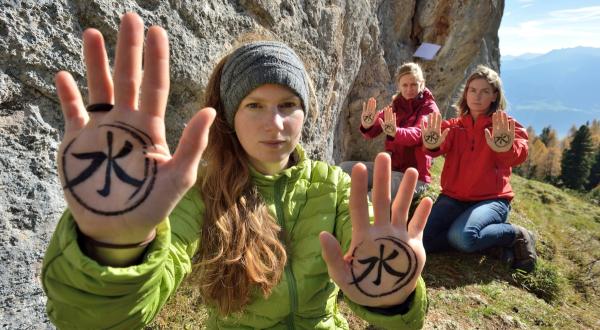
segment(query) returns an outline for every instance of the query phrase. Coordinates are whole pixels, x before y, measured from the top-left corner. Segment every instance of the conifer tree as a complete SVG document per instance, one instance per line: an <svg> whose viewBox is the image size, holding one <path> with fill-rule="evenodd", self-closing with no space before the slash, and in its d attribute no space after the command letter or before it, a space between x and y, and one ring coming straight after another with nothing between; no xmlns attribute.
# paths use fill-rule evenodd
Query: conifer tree
<svg viewBox="0 0 600 330"><path fill-rule="evenodd" d="M583 190L587 185L591 167L592 166L593 146L590 132L587 125L582 125L575 133L573 136L569 147L564 150L561 163L561 178L563 185L569 188L577 190Z"/></svg>
<svg viewBox="0 0 600 330"><path fill-rule="evenodd" d="M588 180L587 190L591 190L600 185L600 145L597 149L591 169L590 174Z"/></svg>
<svg viewBox="0 0 600 330"><path fill-rule="evenodd" d="M545 146L549 148L555 146L558 142L556 130L555 130L550 126L548 126L543 128L541 134L539 135L539 139L543 142Z"/></svg>

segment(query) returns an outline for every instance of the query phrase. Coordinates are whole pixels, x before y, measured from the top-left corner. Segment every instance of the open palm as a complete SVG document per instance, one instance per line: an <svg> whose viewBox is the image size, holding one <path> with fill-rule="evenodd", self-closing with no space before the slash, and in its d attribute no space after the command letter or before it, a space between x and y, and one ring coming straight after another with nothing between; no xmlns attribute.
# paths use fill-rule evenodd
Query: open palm
<svg viewBox="0 0 600 330"><path fill-rule="evenodd" d="M485 132L486 142L491 149L496 152L505 152L511 149L515 138L515 124L513 120L509 120L508 117L504 111L495 111L492 116L492 132L486 127Z"/></svg>
<svg viewBox="0 0 600 330"><path fill-rule="evenodd" d="M361 114L361 124L364 128L368 128L372 127L375 123L377 118L376 102L375 98L371 97L365 104L363 101L363 110Z"/></svg>
<svg viewBox="0 0 600 330"><path fill-rule="evenodd" d="M89 94L89 104L114 104L113 110L102 112L87 112L80 93L71 75L66 72L59 72L56 76L56 85L65 121L65 134L59 150L59 172L68 206L80 230L85 234L99 241L116 244L124 244L143 241L152 232L158 223L165 219L183 195L195 182L198 163L208 140L208 132L215 115L214 109L202 109L187 125L175 154L171 156L165 138L164 118L169 90L169 50L166 32L160 27L150 27L147 34L144 55L144 24L137 15L129 13L123 16L118 37L113 79L111 78L103 38L97 30L89 29L84 32L84 54L86 63ZM142 55L145 69L142 75Z"/></svg>
<svg viewBox="0 0 600 330"><path fill-rule="evenodd" d="M391 162L389 154L381 153L376 157L374 168L373 206L375 222L370 224L367 196L367 168L361 164L355 165L352 172L350 204L350 213L352 221L352 241L349 249L344 256L338 241L329 233L323 232L320 237L323 250L323 255L330 276L349 299L360 305L378 307L398 305L403 302L414 290L425 263L425 253L422 242L423 231L432 205L431 199L425 197L414 213L412 220L408 223L408 213L418 175L417 171L411 168L407 170L390 210L391 199L390 194Z"/></svg>
<svg viewBox="0 0 600 330"><path fill-rule="evenodd" d="M433 112L427 117L427 121L421 121L421 127L422 141L425 148L432 150L440 147L443 143L449 131L449 128L446 128L443 132L441 129L442 122L442 118L441 114L437 112Z"/></svg>

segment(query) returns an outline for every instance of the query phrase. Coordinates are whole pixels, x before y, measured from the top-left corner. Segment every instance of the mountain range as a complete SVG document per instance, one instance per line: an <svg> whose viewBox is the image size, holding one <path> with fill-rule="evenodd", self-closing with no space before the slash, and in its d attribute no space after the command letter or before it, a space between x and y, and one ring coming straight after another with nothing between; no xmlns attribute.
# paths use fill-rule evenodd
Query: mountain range
<svg viewBox="0 0 600 330"><path fill-rule="evenodd" d="M518 56L502 56L501 61L501 75L509 105L508 109L509 113L525 126L532 126L538 134L544 126L550 126L557 130L559 136L564 137L572 126L579 126L594 119L600 119L600 48L580 47L563 49L553 50L545 54L533 54L529 53Z"/></svg>

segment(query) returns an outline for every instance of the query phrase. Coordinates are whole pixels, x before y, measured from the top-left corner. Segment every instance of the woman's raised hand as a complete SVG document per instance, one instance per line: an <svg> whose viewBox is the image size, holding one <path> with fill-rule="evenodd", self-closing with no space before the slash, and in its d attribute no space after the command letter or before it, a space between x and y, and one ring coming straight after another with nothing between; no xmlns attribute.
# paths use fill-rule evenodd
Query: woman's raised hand
<svg viewBox="0 0 600 330"><path fill-rule="evenodd" d="M509 120L508 117L504 111L495 111L492 116L492 126L493 132L491 133L487 127L485 131L486 142L491 149L496 152L505 152L511 150L515 136L515 124L513 120Z"/></svg>
<svg viewBox="0 0 600 330"><path fill-rule="evenodd" d="M367 197L368 189L366 167L362 164L355 165L352 172L350 203L350 213L352 221L352 241L349 249L344 256L339 243L330 233L322 232L320 236L323 257L327 265L329 274L349 299L360 305L378 307L394 306L404 302L413 291L424 266L426 257L422 242L423 230L432 206L432 199L424 198L415 211L412 220L408 223L408 213L418 175L415 169L409 168L405 173L397 194L392 205L390 196L391 160L389 154L381 153L375 158L373 197L374 223L370 223Z"/></svg>
<svg viewBox="0 0 600 330"><path fill-rule="evenodd" d="M215 109L204 109L196 114L187 125L174 155L170 154L165 137L164 118L169 90L169 49L166 31L157 26L149 27L144 44L144 26L140 17L130 13L123 15L119 31L113 77L111 77L102 34L91 28L83 33L84 52L89 92L89 103L87 111L75 81L68 72L59 72L56 76L56 85L65 121L65 134L58 153L59 174L68 206L80 230L97 241L113 244L129 244L143 241L152 234L156 225L164 220L196 179L198 162L207 144L209 128L215 116Z"/></svg>
<svg viewBox="0 0 600 330"><path fill-rule="evenodd" d="M396 134L396 115L393 111L393 109L391 106L387 106L383 111L384 111L384 119L379 118L379 123L381 126L383 131L389 136L395 138Z"/></svg>
<svg viewBox="0 0 600 330"><path fill-rule="evenodd" d="M431 150L436 149L441 146L445 139L449 131L449 128L446 128L442 133L441 128L442 118L440 112L433 112L427 117L427 121L421 121L421 129L423 144L426 148Z"/></svg>
<svg viewBox="0 0 600 330"><path fill-rule="evenodd" d="M376 102L375 98L370 97L367 103L363 102L363 110L361 116L361 123L364 128L369 128L373 126L374 125L377 118Z"/></svg>

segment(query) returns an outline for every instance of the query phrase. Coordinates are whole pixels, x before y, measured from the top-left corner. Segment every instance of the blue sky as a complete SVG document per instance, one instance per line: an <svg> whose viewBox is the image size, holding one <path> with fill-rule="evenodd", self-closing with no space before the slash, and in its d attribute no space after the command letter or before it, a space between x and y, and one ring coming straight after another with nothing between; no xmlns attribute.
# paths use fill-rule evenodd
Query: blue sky
<svg viewBox="0 0 600 330"><path fill-rule="evenodd" d="M519 55L525 53L546 53L552 49L569 48L580 46L596 47L600 49L600 0L506 0L504 14L499 32L500 44L500 51L502 55Z"/></svg>

